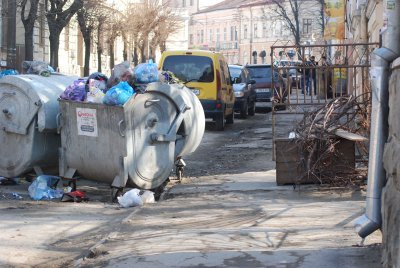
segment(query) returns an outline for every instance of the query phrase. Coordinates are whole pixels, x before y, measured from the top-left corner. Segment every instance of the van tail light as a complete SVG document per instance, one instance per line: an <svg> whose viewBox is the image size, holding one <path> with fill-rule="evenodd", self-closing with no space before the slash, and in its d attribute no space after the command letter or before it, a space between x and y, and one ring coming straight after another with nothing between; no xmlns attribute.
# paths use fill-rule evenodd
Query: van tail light
<svg viewBox="0 0 400 268"><path fill-rule="evenodd" d="M221 76L219 70L216 70L216 75L217 91L217 100L221 100Z"/></svg>

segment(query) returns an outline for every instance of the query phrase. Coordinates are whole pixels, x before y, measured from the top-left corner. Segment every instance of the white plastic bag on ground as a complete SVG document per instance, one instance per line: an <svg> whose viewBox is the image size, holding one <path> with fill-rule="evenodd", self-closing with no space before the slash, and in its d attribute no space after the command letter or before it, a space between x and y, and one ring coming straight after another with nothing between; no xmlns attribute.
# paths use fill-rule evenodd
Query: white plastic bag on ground
<svg viewBox="0 0 400 268"><path fill-rule="evenodd" d="M150 191L146 190L140 195L140 196L143 202L143 204L150 203L155 203L155 200L154 193Z"/></svg>
<svg viewBox="0 0 400 268"><path fill-rule="evenodd" d="M142 206L143 204L142 198L140 196L140 190L135 188L125 193L123 196L117 197L118 201L118 202L121 206L125 208L129 207L138 206Z"/></svg>

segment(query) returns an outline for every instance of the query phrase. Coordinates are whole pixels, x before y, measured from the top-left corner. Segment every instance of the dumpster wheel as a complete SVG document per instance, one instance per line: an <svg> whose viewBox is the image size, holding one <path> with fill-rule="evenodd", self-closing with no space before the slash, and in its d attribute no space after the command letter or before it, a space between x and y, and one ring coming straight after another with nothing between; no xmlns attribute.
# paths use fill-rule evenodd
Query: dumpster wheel
<svg viewBox="0 0 400 268"><path fill-rule="evenodd" d="M176 167L176 176L179 181L181 181L183 177L183 174L184 168L186 165L186 164L183 159L179 157L176 161L175 163Z"/></svg>
<svg viewBox="0 0 400 268"><path fill-rule="evenodd" d="M183 177L183 167L176 167L176 176L179 181L181 181Z"/></svg>
<svg viewBox="0 0 400 268"><path fill-rule="evenodd" d="M117 202L119 200L116 198L123 195L123 189L125 188L121 187L111 187L111 199L113 203Z"/></svg>

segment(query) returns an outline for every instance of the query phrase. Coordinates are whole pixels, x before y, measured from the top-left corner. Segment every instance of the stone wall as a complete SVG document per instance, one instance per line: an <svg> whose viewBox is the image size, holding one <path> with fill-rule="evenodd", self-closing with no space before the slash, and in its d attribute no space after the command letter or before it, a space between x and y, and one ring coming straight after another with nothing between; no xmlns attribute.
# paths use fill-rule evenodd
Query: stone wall
<svg viewBox="0 0 400 268"><path fill-rule="evenodd" d="M400 181L400 122L399 118L400 114L400 68L400 57L393 63L393 72L389 84L389 136L388 141L385 147L384 156L384 165L387 175L388 180L383 190L382 203L382 215L383 221L382 225L383 239L383 254L382 259L384 267L400 267Z"/></svg>

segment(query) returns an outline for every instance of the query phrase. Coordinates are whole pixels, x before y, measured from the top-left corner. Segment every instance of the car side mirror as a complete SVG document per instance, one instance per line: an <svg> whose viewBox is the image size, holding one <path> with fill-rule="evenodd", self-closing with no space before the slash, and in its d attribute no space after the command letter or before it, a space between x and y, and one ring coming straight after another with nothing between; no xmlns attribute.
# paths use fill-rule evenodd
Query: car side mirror
<svg viewBox="0 0 400 268"><path fill-rule="evenodd" d="M257 82L255 80L251 79L249 82L249 84L255 84Z"/></svg>

